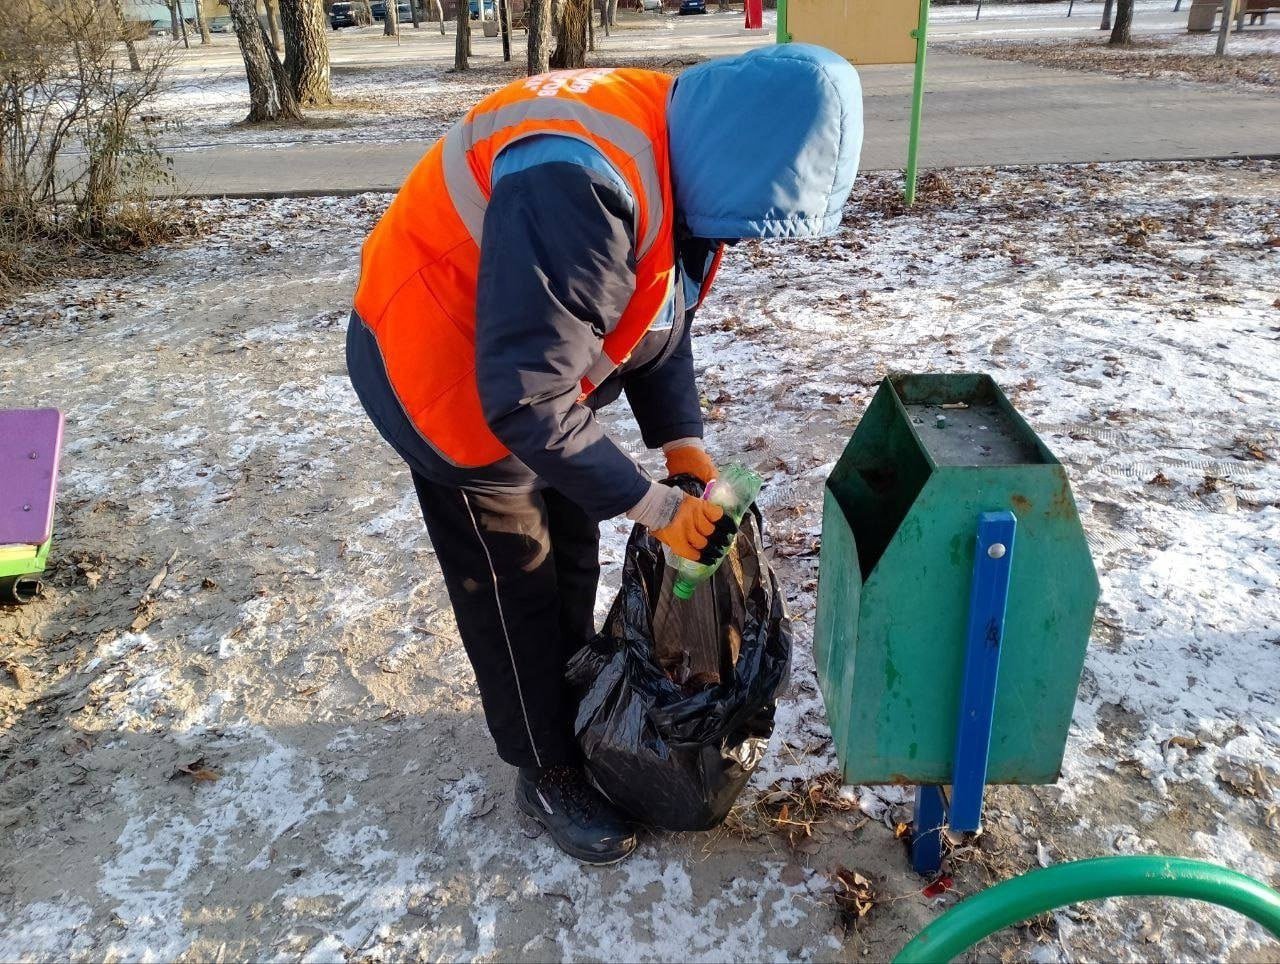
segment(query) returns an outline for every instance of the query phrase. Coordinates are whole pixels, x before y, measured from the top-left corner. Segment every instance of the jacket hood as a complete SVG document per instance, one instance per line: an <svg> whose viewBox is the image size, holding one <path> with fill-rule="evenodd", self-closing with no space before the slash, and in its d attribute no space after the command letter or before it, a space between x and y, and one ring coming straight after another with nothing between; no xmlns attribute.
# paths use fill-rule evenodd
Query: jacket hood
<svg viewBox="0 0 1280 964"><path fill-rule="evenodd" d="M856 174L863 137L861 88L857 73L847 60L820 46L796 43L758 48L742 55L705 62L680 74L673 86L667 106L671 166L677 211L692 235L709 239L811 237L835 232Z"/></svg>

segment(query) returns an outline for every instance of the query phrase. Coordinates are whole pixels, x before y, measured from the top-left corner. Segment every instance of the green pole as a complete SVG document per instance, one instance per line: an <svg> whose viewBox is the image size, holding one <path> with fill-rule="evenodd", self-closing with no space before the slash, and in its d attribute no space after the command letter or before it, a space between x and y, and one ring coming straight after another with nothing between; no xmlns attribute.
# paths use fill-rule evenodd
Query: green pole
<svg viewBox="0 0 1280 964"><path fill-rule="evenodd" d="M919 0L919 18L917 27L911 34L916 40L916 53L912 110L910 125L905 192L905 200L908 205L913 204L916 192L919 139L923 102L927 36L927 28L930 4L929 0ZM778 0L782 4L786 0Z"/></svg>
<svg viewBox="0 0 1280 964"><path fill-rule="evenodd" d="M787 0L777 0L776 5L777 20L776 29L776 41L779 45L791 42L791 36L787 28Z"/></svg>
<svg viewBox="0 0 1280 964"><path fill-rule="evenodd" d="M949 961L1002 928L1053 909L1081 901L1121 896L1163 896L1195 899L1214 903L1246 915L1280 938L1280 894L1249 876L1211 863L1176 857L1138 855L1100 858L1056 865L1019 876L968 898L927 926L894 958L894 964Z"/></svg>

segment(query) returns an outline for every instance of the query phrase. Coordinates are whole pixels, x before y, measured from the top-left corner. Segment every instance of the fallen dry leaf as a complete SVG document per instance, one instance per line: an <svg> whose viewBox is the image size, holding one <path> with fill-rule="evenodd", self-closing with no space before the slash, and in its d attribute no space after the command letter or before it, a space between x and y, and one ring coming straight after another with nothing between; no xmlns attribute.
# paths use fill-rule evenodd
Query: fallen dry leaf
<svg viewBox="0 0 1280 964"><path fill-rule="evenodd" d="M876 905L876 896L869 880L860 872L838 865L831 874L835 885L834 898L841 921L846 931L856 928Z"/></svg>
<svg viewBox="0 0 1280 964"><path fill-rule="evenodd" d="M1202 749L1203 745L1200 740L1193 736L1174 735L1166 740L1163 745L1163 750L1167 752L1170 747L1178 747L1188 750L1189 752Z"/></svg>
<svg viewBox="0 0 1280 964"><path fill-rule="evenodd" d="M15 660L0 660L0 665L9 675L19 690L29 690L34 680L32 672Z"/></svg>
<svg viewBox="0 0 1280 964"><path fill-rule="evenodd" d="M130 631L136 633L143 631L155 619L154 604L150 598L144 596L135 609L135 616L130 625Z"/></svg>
<svg viewBox="0 0 1280 964"><path fill-rule="evenodd" d="M203 756L189 764L179 766L172 775L170 779L175 779L181 776L188 776L195 782L210 782L215 781L219 778L219 774L205 765Z"/></svg>
<svg viewBox="0 0 1280 964"><path fill-rule="evenodd" d="M166 561L155 574L144 592L144 595L149 595L154 593L162 584L167 577L171 565L176 558L177 554L176 548Z"/></svg>

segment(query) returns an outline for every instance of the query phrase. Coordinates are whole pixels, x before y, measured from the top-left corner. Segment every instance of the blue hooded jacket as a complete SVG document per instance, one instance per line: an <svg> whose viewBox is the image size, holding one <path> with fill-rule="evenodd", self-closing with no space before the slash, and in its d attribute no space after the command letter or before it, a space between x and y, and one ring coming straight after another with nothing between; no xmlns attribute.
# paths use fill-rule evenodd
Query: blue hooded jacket
<svg viewBox="0 0 1280 964"><path fill-rule="evenodd" d="M581 405L579 383L634 291L634 203L627 184L598 150L576 139L546 134L514 142L496 158L484 226L476 310L477 380L486 421L513 455L483 469L461 469L441 459L418 434L398 406L372 335L355 314L348 332L348 365L357 393L374 423L415 472L435 482L477 491L521 491L550 485L599 520L622 514L637 504L651 485L643 470L607 436L593 412L625 392L647 447L704 434L688 327L718 240L811 237L836 231L856 173L862 140L861 92L856 70L836 54L814 45L790 44L709 61L683 72L673 86L667 109L676 215L678 281L672 301L629 360Z"/></svg>
<svg viewBox="0 0 1280 964"><path fill-rule="evenodd" d="M836 231L857 171L863 136L861 88L857 73L850 63L829 50L806 43L760 48L740 56L709 61L681 73L673 87L667 111L671 162L677 211L691 235L709 238L777 238L818 236Z"/></svg>

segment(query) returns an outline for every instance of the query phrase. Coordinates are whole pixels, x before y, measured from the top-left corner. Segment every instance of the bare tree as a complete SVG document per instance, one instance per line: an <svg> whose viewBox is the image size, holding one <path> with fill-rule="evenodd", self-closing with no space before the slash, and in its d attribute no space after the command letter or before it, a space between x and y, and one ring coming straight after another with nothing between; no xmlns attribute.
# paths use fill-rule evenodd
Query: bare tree
<svg viewBox="0 0 1280 964"><path fill-rule="evenodd" d="M556 48L550 59L551 69L567 69L585 67L588 42L588 33L590 17L590 0L560 0L561 11L559 21L556 26Z"/></svg>
<svg viewBox="0 0 1280 964"><path fill-rule="evenodd" d="M470 42L470 12L468 0L457 0L457 8L454 71L465 71L469 69Z"/></svg>
<svg viewBox="0 0 1280 964"><path fill-rule="evenodd" d="M607 23L609 27L613 27L617 25L617 18L618 0L604 0L607 12Z"/></svg>
<svg viewBox="0 0 1280 964"><path fill-rule="evenodd" d="M179 14L177 6L177 0L166 0L166 5L170 14L171 24L171 36L176 41L180 35L179 18Z"/></svg>
<svg viewBox="0 0 1280 964"><path fill-rule="evenodd" d="M528 0L526 19L528 35L528 74L533 75L544 73L549 70L551 36L552 34L551 0Z"/></svg>
<svg viewBox="0 0 1280 964"><path fill-rule="evenodd" d="M119 35L123 37L132 72L139 72L143 69L138 54L132 26L125 19L122 7L122 0L111 0L112 9L115 19L119 26Z"/></svg>
<svg viewBox="0 0 1280 964"><path fill-rule="evenodd" d="M439 30L441 35L446 34L444 9L440 0L432 0L432 6L431 10L434 18L439 24Z"/></svg>
<svg viewBox="0 0 1280 964"><path fill-rule="evenodd" d="M398 38L399 34L398 17L398 0L386 0L384 7L384 36Z"/></svg>
<svg viewBox="0 0 1280 964"><path fill-rule="evenodd" d="M1100 30L1110 30L1112 27L1112 13L1114 4L1114 0L1104 0Z"/></svg>
<svg viewBox="0 0 1280 964"><path fill-rule="evenodd" d="M250 95L250 111L245 120L250 123L300 119L300 113L282 64L257 16L254 0L228 0L231 14L245 66Z"/></svg>
<svg viewBox="0 0 1280 964"><path fill-rule="evenodd" d="M211 37L208 25L202 9L202 0L194 0L196 24L201 38L202 45L207 45L211 43Z"/></svg>
<svg viewBox="0 0 1280 964"><path fill-rule="evenodd" d="M330 60L327 36L328 25L321 0L279 0L281 24L285 51L285 65L292 93L300 105L307 106L331 105Z"/></svg>
<svg viewBox="0 0 1280 964"><path fill-rule="evenodd" d="M419 29L420 23L418 0L409 0L409 7L413 29Z"/></svg>
<svg viewBox="0 0 1280 964"><path fill-rule="evenodd" d="M1116 0L1115 19L1109 41L1109 45L1128 45L1131 41L1131 29L1134 10L1134 0Z"/></svg>
<svg viewBox="0 0 1280 964"><path fill-rule="evenodd" d="M370 26L373 22L373 16L371 6L369 0L355 0L354 13L355 19L358 26Z"/></svg>

